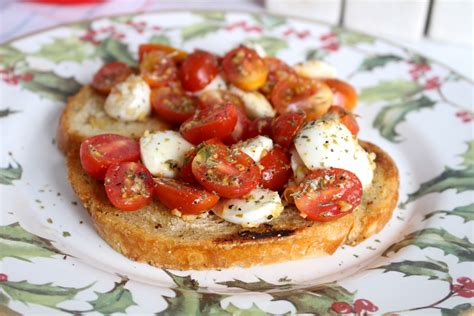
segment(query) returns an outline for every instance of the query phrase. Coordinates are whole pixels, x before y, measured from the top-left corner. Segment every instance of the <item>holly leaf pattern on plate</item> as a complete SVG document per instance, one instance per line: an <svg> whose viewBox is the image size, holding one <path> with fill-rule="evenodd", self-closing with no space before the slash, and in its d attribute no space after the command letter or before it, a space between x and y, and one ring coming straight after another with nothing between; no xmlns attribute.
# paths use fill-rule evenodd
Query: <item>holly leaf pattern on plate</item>
<svg viewBox="0 0 474 316"><path fill-rule="evenodd" d="M9 109L11 108L7 108L3 109L0 109L0 118L6 117L12 114L18 113L21 111L13 110Z"/></svg>
<svg viewBox="0 0 474 316"><path fill-rule="evenodd" d="M323 50L319 49L309 49L306 53L306 60L325 60L323 59L327 56L327 52Z"/></svg>
<svg viewBox="0 0 474 316"><path fill-rule="evenodd" d="M385 106L377 115L373 123L373 127L378 129L380 134L387 139L393 142L400 142L399 135L395 130L398 124L404 121L407 115L412 112L420 110L426 108L431 108L437 103L425 96L421 96L420 98L412 100L405 101L392 105Z"/></svg>
<svg viewBox="0 0 474 316"><path fill-rule="evenodd" d="M250 46L255 46L257 45L263 48L266 53L270 56L275 56L279 51L288 47L288 43L284 40L280 38L269 36L262 36L262 37L247 39L245 43L246 44Z"/></svg>
<svg viewBox="0 0 474 316"><path fill-rule="evenodd" d="M447 255L452 255L458 258L459 262L468 262L473 260L474 256L474 245L465 237L461 239L451 234L447 231L441 228L428 228L411 233L404 237L404 239L392 245L385 251L383 255L386 256L391 252L396 252L405 247L413 245L422 249L433 247L442 250Z"/></svg>
<svg viewBox="0 0 474 316"><path fill-rule="evenodd" d="M159 35L154 35L149 39L149 43L158 44L170 45L171 43L171 42L168 36L164 35L165 34L161 34Z"/></svg>
<svg viewBox="0 0 474 316"><path fill-rule="evenodd" d="M452 278L449 272L449 268L447 264L443 262L430 259L429 261L415 261L407 260L399 262L393 262L389 264L382 266L374 268L375 269L384 269L383 273L392 272L399 272L405 275L403 277L414 276L426 276L430 280L439 280L446 281L450 283L452 282Z"/></svg>
<svg viewBox="0 0 474 316"><path fill-rule="evenodd" d="M65 287L55 285L51 283L41 284L33 284L26 281L12 282L14 281L4 281L0 283L0 287L11 299L29 304L38 304L44 306L55 308L58 304L72 299L80 292L92 286L92 284L81 288Z"/></svg>
<svg viewBox="0 0 474 316"><path fill-rule="evenodd" d="M382 67L392 62L397 62L402 60L403 59L399 56L392 54L383 54L379 55L375 55L371 56L365 58L359 67L358 70L363 71L371 71L377 68Z"/></svg>
<svg viewBox="0 0 474 316"><path fill-rule="evenodd" d="M200 22L182 28L181 31L182 40L185 41L200 37L203 37L210 33L217 31L220 27L220 26L216 24L212 24L208 22Z"/></svg>
<svg viewBox="0 0 474 316"><path fill-rule="evenodd" d="M50 240L37 236L25 230L17 223L13 223L9 225L0 226L0 259L7 257L15 258L26 261L33 257L51 257L57 254L64 254L53 246Z"/></svg>
<svg viewBox="0 0 474 316"><path fill-rule="evenodd" d="M131 293L125 286L128 280L124 278L119 282L115 282L114 287L110 291L103 293L95 291L97 297L94 301L89 301L93 308L93 311L98 312L104 314L125 313L128 307L135 305L137 305L134 301Z"/></svg>
<svg viewBox="0 0 474 316"><path fill-rule="evenodd" d="M245 309L241 309L232 304L228 304L230 305L226 308L226 310L230 315L237 316L264 316L268 315L268 313L259 308L256 304L252 304L251 308Z"/></svg>
<svg viewBox="0 0 474 316"><path fill-rule="evenodd" d="M469 303L463 303L465 304L460 304L450 309L448 308L440 308L441 314L443 316L453 316L464 315L469 316L467 315L472 315L473 309L473 305Z"/></svg>
<svg viewBox="0 0 474 316"><path fill-rule="evenodd" d="M123 62L131 66L136 66L136 61L132 57L129 51L128 46L113 38L108 38L101 42L101 43L98 47L98 53L104 62L105 63L110 63L116 61Z"/></svg>
<svg viewBox="0 0 474 316"><path fill-rule="evenodd" d="M331 29L333 33L337 34L338 39L341 44L344 45L349 45L370 44L374 43L375 39L371 36L364 34L337 27L335 27Z"/></svg>
<svg viewBox="0 0 474 316"><path fill-rule="evenodd" d="M207 11L209 12L204 11L202 12L195 12L194 14L203 18L207 20L221 21L225 21L225 13L220 11Z"/></svg>
<svg viewBox="0 0 474 316"><path fill-rule="evenodd" d="M400 207L404 208L409 203L427 194L436 192L440 193L449 189L455 189L458 194L465 191L474 190L474 166L473 162L474 158L474 150L472 149L474 145L474 140L467 142L468 148L462 156L463 160L462 164L465 168L460 170L447 167L445 169L441 174L430 180L421 184L418 190L410 194L405 202L401 203Z"/></svg>
<svg viewBox="0 0 474 316"><path fill-rule="evenodd" d="M359 101L369 104L381 101L388 101L400 99L410 97L423 90L423 87L418 83L414 81L403 80L397 79L398 80L379 81L375 86L363 87L359 95Z"/></svg>
<svg viewBox="0 0 474 316"><path fill-rule="evenodd" d="M291 284L285 283L287 284L275 284L267 282L259 277L258 281L250 282L246 282L239 280L233 279L235 280L222 282L217 282L217 284L224 285L228 287L240 288L248 291L259 292L263 292L276 289L287 289L291 288Z"/></svg>
<svg viewBox="0 0 474 316"><path fill-rule="evenodd" d="M5 68L15 67L13 66L20 61L24 60L27 56L22 52L14 47L10 45L0 45L0 65L1 65Z"/></svg>
<svg viewBox="0 0 474 316"><path fill-rule="evenodd" d="M21 81L22 87L33 92L38 94L43 97L51 99L56 101L65 102L68 97L78 92L81 86L74 78L64 78L57 75L53 72L47 71L42 71L32 70L28 73L32 75L32 80L26 81Z"/></svg>
<svg viewBox="0 0 474 316"><path fill-rule="evenodd" d="M52 42L44 44L34 55L36 56L45 58L53 62L70 61L74 61L79 63L91 58L96 54L96 47L91 43L82 41L78 38L73 36L62 38L55 38Z"/></svg>
<svg viewBox="0 0 474 316"><path fill-rule="evenodd" d="M272 29L282 25L286 23L286 19L284 17L267 15L255 14L252 15L252 16L254 20L260 24L265 29L271 30Z"/></svg>
<svg viewBox="0 0 474 316"><path fill-rule="evenodd" d="M13 185L13 181L18 180L20 180L23 172L22 166L17 162L15 160L15 165L9 163L7 167L4 167L0 168L0 184L7 185Z"/></svg>
<svg viewBox="0 0 474 316"><path fill-rule="evenodd" d="M471 203L471 204L463 206L457 207L450 211L441 210L432 212L425 215L424 220L428 219L437 214L442 214L456 216L463 218L464 223L471 221L474 221L474 203Z"/></svg>

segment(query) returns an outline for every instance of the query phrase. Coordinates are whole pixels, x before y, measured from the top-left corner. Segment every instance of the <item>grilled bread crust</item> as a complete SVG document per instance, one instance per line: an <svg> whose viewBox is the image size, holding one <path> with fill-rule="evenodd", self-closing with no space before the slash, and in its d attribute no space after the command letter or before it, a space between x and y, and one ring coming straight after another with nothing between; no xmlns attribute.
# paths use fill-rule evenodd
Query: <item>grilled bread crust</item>
<svg viewBox="0 0 474 316"><path fill-rule="evenodd" d="M146 206L134 212L126 212L118 210L109 202L102 183L88 176L82 169L77 148L67 153L68 178L79 199L92 217L96 230L110 246L130 259L159 267L183 270L221 269L236 266L247 267L260 264L267 264L303 258L333 254L342 243L354 245L380 231L391 217L398 199L399 178L397 168L390 156L377 146L366 142L360 142L367 151L376 153L376 166L373 182L369 189L364 192L362 202L351 214L330 222L317 222L303 219L293 205L287 205L281 216L257 228L245 228L225 221L211 213L195 219L185 219L172 215L170 210L155 200Z"/></svg>

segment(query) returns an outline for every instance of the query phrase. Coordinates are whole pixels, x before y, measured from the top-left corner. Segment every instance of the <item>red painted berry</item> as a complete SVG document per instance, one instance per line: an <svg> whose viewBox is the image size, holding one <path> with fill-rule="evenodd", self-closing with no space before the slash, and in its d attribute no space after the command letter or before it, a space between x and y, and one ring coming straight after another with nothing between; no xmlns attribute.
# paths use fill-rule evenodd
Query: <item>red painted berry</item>
<svg viewBox="0 0 474 316"><path fill-rule="evenodd" d="M354 301L354 311L355 313L359 313L363 311L376 312L378 309L379 308L370 301L365 299L358 299Z"/></svg>
<svg viewBox="0 0 474 316"><path fill-rule="evenodd" d="M462 289L458 291L457 294L462 297L467 298L473 298L474 296L474 291L473 291L466 289Z"/></svg>
<svg viewBox="0 0 474 316"><path fill-rule="evenodd" d="M336 302L331 305L331 309L335 312L341 314L348 314L353 313L353 309L351 305L345 302Z"/></svg>
<svg viewBox="0 0 474 316"><path fill-rule="evenodd" d="M2 273L0 273L0 282L8 281L8 276L6 274Z"/></svg>
<svg viewBox="0 0 474 316"><path fill-rule="evenodd" d="M461 284L463 284L472 283L472 282L471 278L464 276L462 277L460 277L456 279L457 282Z"/></svg>

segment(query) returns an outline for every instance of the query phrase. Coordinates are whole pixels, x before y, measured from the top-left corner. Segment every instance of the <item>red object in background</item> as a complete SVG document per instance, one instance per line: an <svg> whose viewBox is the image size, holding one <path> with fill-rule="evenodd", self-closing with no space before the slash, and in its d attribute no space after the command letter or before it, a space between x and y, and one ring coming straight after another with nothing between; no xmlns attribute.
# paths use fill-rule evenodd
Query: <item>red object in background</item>
<svg viewBox="0 0 474 316"><path fill-rule="evenodd" d="M105 1L106 0L30 0L30 2L39 3L49 4L66 5L89 4L96 3L101 3Z"/></svg>

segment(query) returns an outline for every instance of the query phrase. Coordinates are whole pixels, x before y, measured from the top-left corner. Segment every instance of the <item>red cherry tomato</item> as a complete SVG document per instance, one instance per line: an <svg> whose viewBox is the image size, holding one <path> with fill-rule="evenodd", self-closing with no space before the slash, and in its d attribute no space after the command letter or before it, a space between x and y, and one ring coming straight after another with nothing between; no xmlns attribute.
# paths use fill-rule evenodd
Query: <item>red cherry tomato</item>
<svg viewBox="0 0 474 316"><path fill-rule="evenodd" d="M121 163L113 163L107 170L104 182L106 193L111 203L117 208L124 211L132 211L137 210L146 205L151 200L154 189L154 182L151 174L142 164L134 162L123 162Z"/></svg>
<svg viewBox="0 0 474 316"><path fill-rule="evenodd" d="M231 145L236 143L244 139L248 129L251 122L249 118L247 116L241 109L237 108L237 121L235 126L234 129L230 135L223 139L223 142L227 145Z"/></svg>
<svg viewBox="0 0 474 316"><path fill-rule="evenodd" d="M249 91L256 90L263 86L267 78L268 72L267 66L263 59L252 49L243 46L239 46L226 54L223 59L222 64L225 76L232 84L243 90Z"/></svg>
<svg viewBox="0 0 474 316"><path fill-rule="evenodd" d="M312 220L321 221L330 221L351 213L355 207L360 204L363 191L361 183L355 174L347 170L335 168L329 168L327 169L318 169L307 175L299 185L289 188L295 204L299 211L306 217Z"/></svg>
<svg viewBox="0 0 474 316"><path fill-rule="evenodd" d="M114 163L138 161L140 158L140 151L138 142L130 138L114 134L103 134L88 138L81 143L80 150L80 158L83 169L91 176L102 181L109 166Z"/></svg>
<svg viewBox="0 0 474 316"><path fill-rule="evenodd" d="M340 106L349 111L351 111L355 108L357 101L357 94L354 88L348 83L344 81L337 79L329 78L323 80L330 88L333 93L333 100L332 105Z"/></svg>
<svg viewBox="0 0 474 316"><path fill-rule="evenodd" d="M188 54L184 51L167 45L161 44L141 44L139 47L138 51L139 55L139 62L141 63L145 54L146 54L153 51L162 51L168 54L168 56L173 58L174 60L178 62L183 60L187 55Z"/></svg>
<svg viewBox="0 0 474 316"><path fill-rule="evenodd" d="M296 76L296 73L293 68L292 68L280 59L273 57L265 57L264 60L267 66L268 70L268 76L266 81L264 85L260 88L260 92L268 98L270 98L271 93L273 89L277 82L281 80L286 79L291 76Z"/></svg>
<svg viewBox="0 0 474 316"><path fill-rule="evenodd" d="M331 106L329 109L328 113L331 113L337 116L342 123L350 130L353 135L357 135L359 131L359 126L356 120L354 115L350 112L347 111L343 108L339 106Z"/></svg>
<svg viewBox="0 0 474 316"><path fill-rule="evenodd" d="M294 112L301 111L305 112L308 120L313 120L325 114L329 108L332 102L332 93L329 87L324 82L306 78L292 76L279 81L278 82L273 89L271 95L271 101L278 113Z"/></svg>
<svg viewBox="0 0 474 316"><path fill-rule="evenodd" d="M155 194L162 204L163 204L170 209L177 209L184 214L188 214L197 215L211 208L216 205L220 197L201 188L176 180L168 178L159 178L155 179L156 185Z"/></svg>
<svg viewBox="0 0 474 316"><path fill-rule="evenodd" d="M261 172L261 181L260 183L262 187L275 191L281 190L287 183L292 173L290 165L290 160L287 154L283 150L278 147L275 147L263 157L260 161L260 165L263 166L263 170Z"/></svg>
<svg viewBox="0 0 474 316"><path fill-rule="evenodd" d="M168 83L173 82L178 80L178 69L175 60L167 53L163 51L159 50L153 50L143 55L143 58L140 64L140 73L145 81L149 84L150 87L155 88L168 85Z"/></svg>
<svg viewBox="0 0 474 316"><path fill-rule="evenodd" d="M219 196L229 198L235 198L243 196L255 189L260 180L260 170L252 158L238 149L216 144L206 145L200 149L193 160L192 167L192 171L196 179L203 187L212 192L216 192Z"/></svg>
<svg viewBox="0 0 474 316"><path fill-rule="evenodd" d="M109 93L114 86L123 81L130 75L133 73L132 69L126 64L122 62L113 62L102 66L96 73L93 78L91 86L100 93L105 95Z"/></svg>
<svg viewBox="0 0 474 316"><path fill-rule="evenodd" d="M272 132L272 126L273 118L267 117L263 117L265 118L258 118L250 122L250 123L244 136L244 139L252 138L261 135L267 136L271 138L273 137Z"/></svg>
<svg viewBox="0 0 474 316"><path fill-rule="evenodd" d="M182 63L179 70L179 77L184 89L188 91L194 92L202 89L210 83L215 78L219 71L217 58L213 54L200 50L196 50L196 51L187 56Z"/></svg>
<svg viewBox="0 0 474 316"><path fill-rule="evenodd" d="M195 99L187 95L180 88L172 86L168 86L155 89L152 90L151 97L151 104L155 112L166 121L173 123L182 123L192 116L196 110L196 103Z"/></svg>
<svg viewBox="0 0 474 316"><path fill-rule="evenodd" d="M293 142L294 137L304 123L305 121L305 114L302 112L289 112L281 115L276 118L273 122L272 126L272 130L273 140L283 148L288 149Z"/></svg>
<svg viewBox="0 0 474 316"><path fill-rule="evenodd" d="M186 153L185 155L183 164L180 169L180 178L185 181L189 183L194 183L197 181L196 180L192 172L192 162L197 153L201 148L207 144L222 144L222 141L216 138L212 138L210 139L205 141L200 144Z"/></svg>
<svg viewBox="0 0 474 316"><path fill-rule="evenodd" d="M216 109L211 109L197 110L194 115L182 124L180 128L181 133L185 139L194 144L198 144L211 138L223 139L232 133L237 122L237 110L234 105L228 104Z"/></svg>

